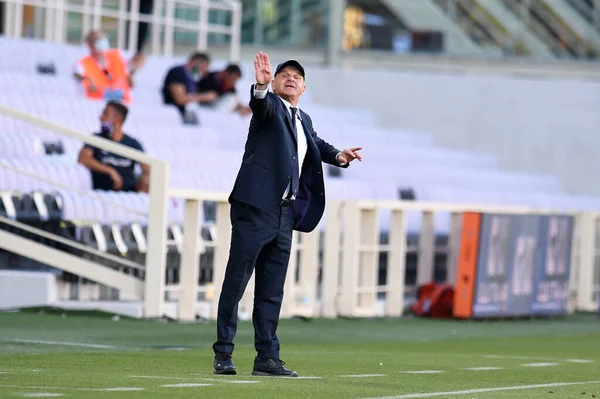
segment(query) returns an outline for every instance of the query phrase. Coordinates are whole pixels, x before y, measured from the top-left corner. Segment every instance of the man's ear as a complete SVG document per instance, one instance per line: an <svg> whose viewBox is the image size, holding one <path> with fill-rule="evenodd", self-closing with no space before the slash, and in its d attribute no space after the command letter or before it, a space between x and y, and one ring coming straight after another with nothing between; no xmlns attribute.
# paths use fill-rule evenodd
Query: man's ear
<svg viewBox="0 0 600 399"><path fill-rule="evenodd" d="M304 84L303 89L301 95L305 93L304 92L306 91L307 86L305 85Z"/></svg>

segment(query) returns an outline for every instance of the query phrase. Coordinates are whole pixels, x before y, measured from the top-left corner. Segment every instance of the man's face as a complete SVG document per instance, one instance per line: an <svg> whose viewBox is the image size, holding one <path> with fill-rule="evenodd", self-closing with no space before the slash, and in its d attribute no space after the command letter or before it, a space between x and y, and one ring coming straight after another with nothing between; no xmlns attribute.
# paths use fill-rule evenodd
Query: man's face
<svg viewBox="0 0 600 399"><path fill-rule="evenodd" d="M91 32L88 37L88 44L91 50L97 52L104 52L109 48L103 48L108 46L108 40L105 35L101 32Z"/></svg>
<svg viewBox="0 0 600 399"><path fill-rule="evenodd" d="M120 116L114 108L110 106L106 106L103 111L100 117L100 122L103 123L109 123L114 127L119 126L121 123L121 118Z"/></svg>
<svg viewBox="0 0 600 399"><path fill-rule="evenodd" d="M223 72L223 80L222 84L225 91L233 89L235 86L240 77L240 75L235 73L229 73L225 72L224 74Z"/></svg>
<svg viewBox="0 0 600 399"><path fill-rule="evenodd" d="M280 95L284 95L294 97L302 95L306 88L304 81L304 79L300 73L300 71L295 68L290 66L285 66L274 78L272 84L275 92Z"/></svg>
<svg viewBox="0 0 600 399"><path fill-rule="evenodd" d="M193 75L197 75L196 78L201 78L208 72L209 64L208 62L204 61L193 61L190 66L190 73Z"/></svg>

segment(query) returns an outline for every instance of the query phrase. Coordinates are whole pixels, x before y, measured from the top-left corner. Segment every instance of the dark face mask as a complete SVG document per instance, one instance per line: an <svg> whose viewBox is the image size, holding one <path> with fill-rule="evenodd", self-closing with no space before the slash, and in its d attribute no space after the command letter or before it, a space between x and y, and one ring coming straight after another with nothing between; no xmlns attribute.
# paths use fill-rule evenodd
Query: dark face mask
<svg viewBox="0 0 600 399"><path fill-rule="evenodd" d="M113 124L109 122L102 122L101 125L101 133L104 134L109 135L109 136L113 134L114 128Z"/></svg>
<svg viewBox="0 0 600 399"><path fill-rule="evenodd" d="M191 68L189 72L193 80L199 80L200 76L200 69L197 67L193 67L195 68Z"/></svg>

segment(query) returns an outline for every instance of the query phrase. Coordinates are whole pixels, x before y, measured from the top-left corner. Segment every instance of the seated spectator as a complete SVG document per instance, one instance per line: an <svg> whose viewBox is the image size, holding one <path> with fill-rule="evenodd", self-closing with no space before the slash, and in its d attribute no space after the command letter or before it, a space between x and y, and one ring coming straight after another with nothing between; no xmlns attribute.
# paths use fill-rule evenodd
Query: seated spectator
<svg viewBox="0 0 600 399"><path fill-rule="evenodd" d="M77 62L74 72L74 77L83 85L87 99L99 99L120 101L127 103L131 103L131 87L133 87L132 72L128 71L128 66L126 62L118 49L110 49L109 41L103 33L98 31L92 31L87 36L86 41L90 50L90 54L84 57Z"/></svg>
<svg viewBox="0 0 600 399"><path fill-rule="evenodd" d="M217 109L237 112L242 115L247 115L251 113L250 108L239 100L236 95L236 90L235 86L237 81L242 77L242 73L240 67L234 64L230 64L223 70L209 73L198 82L197 87L198 93L205 93L216 92L219 97L219 101L200 101L201 106L208 106Z"/></svg>
<svg viewBox="0 0 600 399"><path fill-rule="evenodd" d="M148 192L149 186L149 177L150 169L148 165L141 164L142 174L136 182L135 171L135 161L86 144L79 152L78 162L90 169L92 177L93 189L109 191L137 191ZM100 118L101 126L101 132L94 135L126 146L143 152L143 148L139 141L129 136L121 130L129 111L126 106L118 102L111 101L107 103Z"/></svg>
<svg viewBox="0 0 600 399"><path fill-rule="evenodd" d="M210 60L207 54L201 53L194 53L189 58L187 64L176 66L170 69L165 77L162 89L163 103L176 106L185 121L186 115L186 106L200 102L209 103L215 101L218 97L217 92L206 91L201 94L197 93L196 87L198 80L207 73Z"/></svg>

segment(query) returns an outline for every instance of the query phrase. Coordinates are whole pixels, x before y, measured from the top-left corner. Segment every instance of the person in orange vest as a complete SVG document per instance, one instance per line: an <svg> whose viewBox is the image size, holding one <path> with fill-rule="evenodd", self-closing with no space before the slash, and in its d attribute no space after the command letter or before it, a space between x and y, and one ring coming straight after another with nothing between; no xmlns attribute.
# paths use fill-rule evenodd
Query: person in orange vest
<svg viewBox="0 0 600 399"><path fill-rule="evenodd" d="M131 87L133 87L133 81L132 77L134 70L128 70L128 65L118 49L110 49L109 41L103 33L99 31L91 31L85 39L90 50L90 54L80 59L75 66L74 75L75 79L81 83L85 91L86 97L90 99L114 101L120 101L127 104L131 103Z"/></svg>

